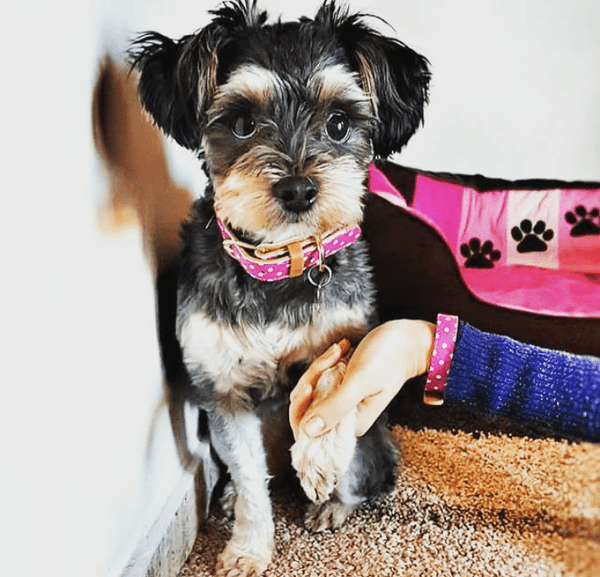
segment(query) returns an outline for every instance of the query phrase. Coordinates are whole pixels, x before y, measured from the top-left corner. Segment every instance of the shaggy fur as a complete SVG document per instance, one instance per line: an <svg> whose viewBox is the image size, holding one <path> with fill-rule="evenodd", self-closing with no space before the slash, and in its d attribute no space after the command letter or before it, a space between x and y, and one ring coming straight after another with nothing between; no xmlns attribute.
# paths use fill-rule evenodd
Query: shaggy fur
<svg viewBox="0 0 600 577"><path fill-rule="evenodd" d="M239 239L254 245L284 243L299 238L317 238L334 230L360 223L367 189L367 169L372 160L400 150L421 123L429 78L427 61L399 41L381 35L366 24L365 18L326 1L314 19L268 24L266 14L258 10L255 2L228 2L215 11L211 23L198 32L175 41L155 32L144 34L132 48L133 66L139 70L139 92L144 106L164 132L200 157L210 181L204 197L197 201L183 235L184 244L179 277L177 331L192 384L190 398L206 414L211 445L229 471L235 491L233 534L218 562L217 575L258 575L266 568L273 551L273 522L268 487L274 453L288 452L291 442L286 408L290 392L300 374L316 356L345 335L355 343L375 324L375 295L366 244L361 240L327 258L309 279L307 271L298 277L266 283L250 277L224 249L216 218L226 223ZM303 437L294 448L294 462L306 493L315 503L307 520L317 530L338 527L360 503L393 487L398 454L382 421L377 422L365 436L354 439L352 416L324 438L313 442ZM316 389L322 395L340 379L340 371L326 374Z"/></svg>

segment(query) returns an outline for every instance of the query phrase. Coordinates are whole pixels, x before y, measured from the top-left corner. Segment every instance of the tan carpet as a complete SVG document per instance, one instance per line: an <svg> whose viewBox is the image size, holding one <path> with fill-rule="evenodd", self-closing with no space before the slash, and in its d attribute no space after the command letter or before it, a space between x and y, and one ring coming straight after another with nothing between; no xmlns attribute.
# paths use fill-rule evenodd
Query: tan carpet
<svg viewBox="0 0 600 577"><path fill-rule="evenodd" d="M463 412L424 408L417 402L406 401L398 407L404 416L393 429L402 453L397 486L394 492L377 502L366 505L339 531L312 534L303 527L304 505L292 490L280 489L274 491L276 527L276 555L265 576L386 576L506 575L518 577L571 575L600 577L600 445L557 440L499 421L485 421ZM209 518L206 532L200 535L180 577L211 575L219 551L223 548L229 533L230 524L215 514Z"/></svg>

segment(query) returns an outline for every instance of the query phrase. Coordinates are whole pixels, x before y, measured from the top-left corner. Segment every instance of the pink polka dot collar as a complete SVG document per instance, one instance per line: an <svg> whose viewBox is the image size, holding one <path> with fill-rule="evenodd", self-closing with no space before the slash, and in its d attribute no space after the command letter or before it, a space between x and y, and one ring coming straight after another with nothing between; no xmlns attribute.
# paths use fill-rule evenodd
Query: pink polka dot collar
<svg viewBox="0 0 600 577"><path fill-rule="evenodd" d="M288 242L277 245L264 244L257 246L238 240L233 233L223 221L216 219L222 236L224 249L231 257L237 260L249 275L261 281L271 282L301 276L305 269L317 266L324 267L324 259L352 244L361 237L361 228L357 225L341 229L323 235L301 239L294 239Z"/></svg>

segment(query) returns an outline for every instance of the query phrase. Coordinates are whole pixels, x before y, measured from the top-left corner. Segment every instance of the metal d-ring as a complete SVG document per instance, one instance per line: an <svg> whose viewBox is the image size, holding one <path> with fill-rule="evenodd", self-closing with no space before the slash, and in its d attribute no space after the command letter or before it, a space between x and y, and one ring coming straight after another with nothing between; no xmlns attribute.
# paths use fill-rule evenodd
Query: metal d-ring
<svg viewBox="0 0 600 577"><path fill-rule="evenodd" d="M308 270L307 275L308 280L316 289L316 306L318 312L320 310L321 292L331 281L332 277L332 271L327 265L323 265L322 269L318 269L312 268ZM312 274L314 270L319 270L320 273L323 273L323 276L317 281L313 280Z"/></svg>
<svg viewBox="0 0 600 577"><path fill-rule="evenodd" d="M315 287L319 290L324 288L331 282L332 276L332 270L326 265L324 265L322 271L316 268L312 268L308 270L307 275L308 281ZM312 274L316 269L325 274L324 276L317 281L313 280Z"/></svg>

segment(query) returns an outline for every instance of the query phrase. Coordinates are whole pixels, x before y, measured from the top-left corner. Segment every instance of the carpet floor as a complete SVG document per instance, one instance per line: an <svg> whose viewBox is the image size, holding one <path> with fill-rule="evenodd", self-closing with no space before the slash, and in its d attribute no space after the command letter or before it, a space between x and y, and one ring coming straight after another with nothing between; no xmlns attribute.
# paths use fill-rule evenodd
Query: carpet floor
<svg viewBox="0 0 600 577"><path fill-rule="evenodd" d="M300 577L369 576L516 576L600 576L600 445L558 439L502 421L481 419L463 411L426 408L407 397L396 405L393 431L401 452L398 481L391 494L363 506L340 530L312 533L304 527L303 518L306 505L292 489L278 488L273 491L276 526L276 554L264 577L296 576ZM231 524L215 511L208 520L206 530L200 534L180 577L198 577L212 575L218 554L228 540Z"/></svg>

